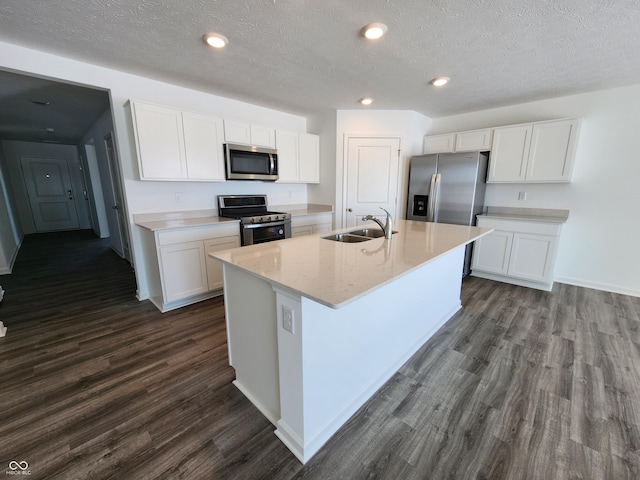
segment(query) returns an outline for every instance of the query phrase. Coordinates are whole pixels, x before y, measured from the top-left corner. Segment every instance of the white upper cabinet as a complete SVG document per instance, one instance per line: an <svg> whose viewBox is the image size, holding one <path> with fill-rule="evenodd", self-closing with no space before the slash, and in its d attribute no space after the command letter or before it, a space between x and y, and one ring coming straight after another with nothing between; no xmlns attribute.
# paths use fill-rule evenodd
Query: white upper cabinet
<svg viewBox="0 0 640 480"><path fill-rule="evenodd" d="M483 129L482 130L478 130L456 133L455 152L478 151L487 151L491 148L493 129Z"/></svg>
<svg viewBox="0 0 640 480"><path fill-rule="evenodd" d="M222 119L205 115L187 112L182 112L188 178L194 180L212 180L225 181L223 146L223 123Z"/></svg>
<svg viewBox="0 0 640 480"><path fill-rule="evenodd" d="M226 143L237 143L275 148L275 129L239 121L224 119L224 138Z"/></svg>
<svg viewBox="0 0 640 480"><path fill-rule="evenodd" d="M521 183L525 182L538 183L570 182L572 173L580 121L576 119L570 119L496 128L494 132L489 166L488 183Z"/></svg>
<svg viewBox="0 0 640 480"><path fill-rule="evenodd" d="M305 133L299 133L299 140L298 150L299 154L299 181L307 183L319 183L319 136L317 135Z"/></svg>
<svg viewBox="0 0 640 480"><path fill-rule="evenodd" d="M534 124L526 175L526 182L570 182L572 173L577 143L577 134L579 127L579 120L566 120L554 122Z"/></svg>
<svg viewBox="0 0 640 480"><path fill-rule="evenodd" d="M487 151L491 149L492 129L477 130L447 134L437 135L425 136L423 142L423 154L475 151Z"/></svg>
<svg viewBox="0 0 640 480"><path fill-rule="evenodd" d="M182 116L180 111L170 108L136 102L131 103L140 174L141 179L156 180L183 179L187 176L186 157L184 146L184 135L182 127Z"/></svg>
<svg viewBox="0 0 640 480"><path fill-rule="evenodd" d="M425 136L423 142L423 153L426 154L443 153L454 152L455 144L455 134L446 134L442 135L437 135Z"/></svg>
<svg viewBox="0 0 640 480"><path fill-rule="evenodd" d="M223 124L220 118L178 110L173 108L138 102L131 102L134 129L141 180L167 180L224 181L223 136Z"/></svg>
<svg viewBox="0 0 640 480"><path fill-rule="evenodd" d="M276 146L278 150L278 183L319 183L319 136L311 134L293 132L282 130L276 130Z"/></svg>
<svg viewBox="0 0 640 480"><path fill-rule="evenodd" d="M533 126L531 125L519 125L516 126L496 128L493 135L493 141L489 165L488 182L524 182Z"/></svg>

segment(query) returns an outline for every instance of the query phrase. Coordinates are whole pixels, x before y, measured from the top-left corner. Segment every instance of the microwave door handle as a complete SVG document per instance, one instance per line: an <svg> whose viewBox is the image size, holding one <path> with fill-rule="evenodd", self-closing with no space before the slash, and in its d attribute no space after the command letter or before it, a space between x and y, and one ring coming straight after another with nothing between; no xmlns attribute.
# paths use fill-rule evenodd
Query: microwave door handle
<svg viewBox="0 0 640 480"><path fill-rule="evenodd" d="M271 175L275 174L275 160L273 155L271 154L269 154L270 164L270 173Z"/></svg>

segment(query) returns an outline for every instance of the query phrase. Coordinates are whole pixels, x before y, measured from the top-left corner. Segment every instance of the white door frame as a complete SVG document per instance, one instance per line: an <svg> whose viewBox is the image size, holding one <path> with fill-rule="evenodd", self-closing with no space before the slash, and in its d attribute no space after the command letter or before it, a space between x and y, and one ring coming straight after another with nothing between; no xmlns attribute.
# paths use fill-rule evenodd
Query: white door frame
<svg viewBox="0 0 640 480"><path fill-rule="evenodd" d="M337 157L337 162L336 169L339 176L336 180L336 184L340 186L340 191L336 191L335 228L346 228L346 217L345 212L347 200L347 194L348 148L349 140L353 138L396 138L400 140L400 152L398 169L398 178L396 188L396 207L394 212L391 212L394 219L400 218L402 210L401 204L403 200L402 185L404 184L405 170L405 166L404 155L406 142L403 133L380 133L376 134L368 133L347 133L343 134L342 155Z"/></svg>

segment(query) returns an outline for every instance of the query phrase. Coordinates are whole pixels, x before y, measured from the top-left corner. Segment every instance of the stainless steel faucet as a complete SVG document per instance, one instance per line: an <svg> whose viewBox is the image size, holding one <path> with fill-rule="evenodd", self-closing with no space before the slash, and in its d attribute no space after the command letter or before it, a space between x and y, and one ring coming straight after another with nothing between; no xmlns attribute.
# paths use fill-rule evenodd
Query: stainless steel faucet
<svg viewBox="0 0 640 480"><path fill-rule="evenodd" d="M366 215L362 217L362 220L365 221L371 220L377 223L381 228L384 234L386 239L392 239L392 224L393 220L391 214L385 208L379 207L381 209L386 212L386 220L384 226L382 223L377 217L370 215Z"/></svg>

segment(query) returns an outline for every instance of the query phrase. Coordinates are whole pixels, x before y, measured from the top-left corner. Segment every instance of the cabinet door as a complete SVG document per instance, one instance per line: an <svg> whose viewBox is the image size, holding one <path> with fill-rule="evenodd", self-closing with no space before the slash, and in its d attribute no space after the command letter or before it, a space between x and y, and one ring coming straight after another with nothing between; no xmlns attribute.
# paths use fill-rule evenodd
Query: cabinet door
<svg viewBox="0 0 640 480"><path fill-rule="evenodd" d="M223 287L223 282L222 263L208 256L208 253L233 248L240 247L240 236L229 236L231 237L226 237L211 239L204 242L206 257L206 267L208 282L208 290L215 290Z"/></svg>
<svg viewBox="0 0 640 480"><path fill-rule="evenodd" d="M453 152L455 144L455 134L446 134L440 135L425 136L423 142L423 153L425 154L440 153Z"/></svg>
<svg viewBox="0 0 640 480"><path fill-rule="evenodd" d="M184 151L184 141L181 111L171 108L136 102L131 103L134 120L134 130L140 170L140 178L144 180L179 180L187 177L186 159Z"/></svg>
<svg viewBox="0 0 640 480"><path fill-rule="evenodd" d="M160 247L160 253L162 284L165 303L182 299L208 291L207 276L204 258L204 246L202 241L196 241L171 245Z"/></svg>
<svg viewBox="0 0 640 480"><path fill-rule="evenodd" d="M275 129L267 127L255 125L250 125L250 131L251 143L252 145L269 147L274 149L276 144L275 135Z"/></svg>
<svg viewBox="0 0 640 480"><path fill-rule="evenodd" d="M224 122L224 136L225 142L232 143L247 144L251 144L251 125L248 123L225 119Z"/></svg>
<svg viewBox="0 0 640 480"><path fill-rule="evenodd" d="M526 175L526 180L530 182L566 182L570 181L575 153L578 124L577 120L567 120L554 122L534 124Z"/></svg>
<svg viewBox="0 0 640 480"><path fill-rule="evenodd" d="M498 274L507 274L508 269L514 233L495 230L475 241L473 252L472 270L478 270Z"/></svg>
<svg viewBox="0 0 640 480"><path fill-rule="evenodd" d="M298 166L298 141L299 137L297 132L292 132L281 130L276 130L276 147L278 150L278 182L282 183L293 182L297 182L299 177Z"/></svg>
<svg viewBox="0 0 640 480"><path fill-rule="evenodd" d="M553 273L553 266L556 237L550 236L525 233L513 233L513 244L511 254L511 259L509 264L508 275L528 280L540 282L549 282Z"/></svg>
<svg viewBox="0 0 640 480"><path fill-rule="evenodd" d="M225 181L223 147L223 138L224 132L222 119L214 117L187 112L183 112L183 122L188 179Z"/></svg>
<svg viewBox="0 0 640 480"><path fill-rule="evenodd" d="M476 151L487 151L491 149L492 133L494 132L490 129L486 129L482 130L478 130L458 133L456 135L455 152Z"/></svg>
<svg viewBox="0 0 640 480"><path fill-rule="evenodd" d="M292 227L292 237L297 237L307 235L311 235L313 232L313 225L303 225L305 226Z"/></svg>
<svg viewBox="0 0 640 480"><path fill-rule="evenodd" d="M299 181L306 183L319 183L319 136L312 134L300 133L298 142L299 162L298 170L299 174Z"/></svg>
<svg viewBox="0 0 640 480"><path fill-rule="evenodd" d="M503 127L494 129L490 160L489 161L489 171L487 182L524 182L533 126L533 124L508 127Z"/></svg>

